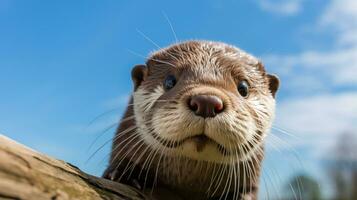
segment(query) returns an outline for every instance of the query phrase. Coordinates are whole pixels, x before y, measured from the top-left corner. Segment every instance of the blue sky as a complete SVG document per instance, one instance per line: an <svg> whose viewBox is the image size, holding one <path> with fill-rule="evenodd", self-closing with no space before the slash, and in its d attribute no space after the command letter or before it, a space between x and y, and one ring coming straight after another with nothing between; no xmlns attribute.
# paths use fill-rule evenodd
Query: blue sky
<svg viewBox="0 0 357 200"><path fill-rule="evenodd" d="M275 189L279 190L286 180L295 173L306 172L322 181L325 175L320 162L327 156L326 152L332 147L337 136L345 131L357 131L357 109L357 3L353 0L286 0L218 1L210 0L192 1L186 0L173 2L164 0L150 1L31 1L0 0L0 133L12 138L37 150L70 162L89 173L100 175L105 167L110 145L106 145L87 164L86 161L94 151L111 138L115 129L110 130L101 137L89 151L90 145L101 132L115 123L120 118L132 88L129 76L132 66L145 62L144 57L157 48L138 32L143 33L162 47L173 43L175 40L165 16L169 17L179 40L198 39L223 41L237 46L257 56L265 63L267 70L280 76L282 83L277 100L277 119L272 132L273 136L269 137L265 172L272 177ZM281 128L296 136L292 137L276 129ZM101 114L113 110L90 124L91 121ZM322 185L323 190L328 191L328 186ZM298 154L296 158L292 149ZM279 172L279 177L274 172Z"/></svg>

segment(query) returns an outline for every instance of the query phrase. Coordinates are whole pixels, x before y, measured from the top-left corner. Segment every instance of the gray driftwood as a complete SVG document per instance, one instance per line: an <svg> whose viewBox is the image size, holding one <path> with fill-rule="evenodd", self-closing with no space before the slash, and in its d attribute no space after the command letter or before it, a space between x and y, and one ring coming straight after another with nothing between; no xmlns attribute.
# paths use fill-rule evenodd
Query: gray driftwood
<svg viewBox="0 0 357 200"><path fill-rule="evenodd" d="M80 200L103 199L132 199L136 200L149 199L135 189L125 185L89 175L81 171L76 167L68 163L47 156L30 149L4 136L0 135L0 199L18 199L51 200L59 200L76 199Z"/></svg>

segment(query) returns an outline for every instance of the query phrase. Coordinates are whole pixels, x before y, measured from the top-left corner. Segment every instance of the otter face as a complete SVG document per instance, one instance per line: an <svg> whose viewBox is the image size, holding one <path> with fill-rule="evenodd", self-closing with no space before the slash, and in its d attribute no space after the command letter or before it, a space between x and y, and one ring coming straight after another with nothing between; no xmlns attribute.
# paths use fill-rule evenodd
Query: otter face
<svg viewBox="0 0 357 200"><path fill-rule="evenodd" d="M180 156L192 159L220 163L229 163L243 161L251 157L258 151L262 151L262 143L271 125L274 115L275 102L274 97L280 81L274 76L266 73L263 66L257 59L234 47L222 43L198 41L192 41L175 45L159 51L152 54L145 65L136 66L132 72L135 89L133 94L134 112L138 127L137 131L148 146L169 156Z"/></svg>

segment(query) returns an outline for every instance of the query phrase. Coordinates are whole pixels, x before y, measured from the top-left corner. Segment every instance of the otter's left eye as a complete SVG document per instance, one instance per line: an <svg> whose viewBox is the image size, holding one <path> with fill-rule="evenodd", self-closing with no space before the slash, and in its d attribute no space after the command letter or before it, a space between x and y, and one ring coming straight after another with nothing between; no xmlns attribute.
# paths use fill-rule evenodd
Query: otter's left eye
<svg viewBox="0 0 357 200"><path fill-rule="evenodd" d="M176 84L176 80L175 76L171 75L170 75L168 76L167 76L164 82L164 88L167 90L169 90L173 88Z"/></svg>
<svg viewBox="0 0 357 200"><path fill-rule="evenodd" d="M238 91L242 97L246 97L248 95L249 91L249 86L247 82L248 81L240 81L238 85Z"/></svg>

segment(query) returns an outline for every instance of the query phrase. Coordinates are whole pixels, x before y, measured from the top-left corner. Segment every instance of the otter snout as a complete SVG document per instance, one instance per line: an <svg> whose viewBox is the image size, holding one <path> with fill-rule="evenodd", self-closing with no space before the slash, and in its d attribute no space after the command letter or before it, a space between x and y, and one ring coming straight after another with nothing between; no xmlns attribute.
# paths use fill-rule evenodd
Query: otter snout
<svg viewBox="0 0 357 200"><path fill-rule="evenodd" d="M190 98L188 102L188 106L193 113L198 116L205 118L214 117L218 114L222 112L224 108L224 106L223 102L219 97L211 95L195 95Z"/></svg>

